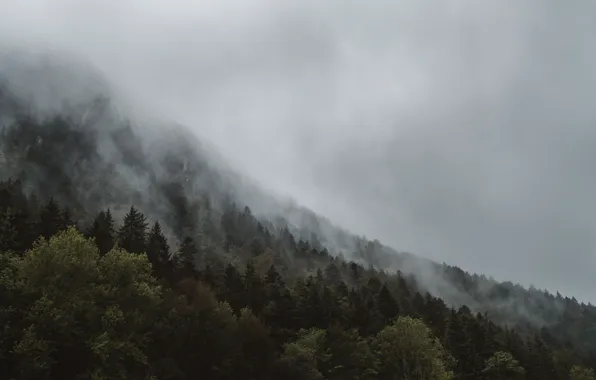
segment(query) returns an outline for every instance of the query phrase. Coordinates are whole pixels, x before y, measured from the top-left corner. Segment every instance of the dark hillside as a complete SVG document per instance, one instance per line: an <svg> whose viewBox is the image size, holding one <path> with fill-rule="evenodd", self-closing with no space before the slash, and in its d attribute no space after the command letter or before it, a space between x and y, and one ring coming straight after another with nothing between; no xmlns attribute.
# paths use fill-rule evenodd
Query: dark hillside
<svg viewBox="0 0 596 380"><path fill-rule="evenodd" d="M0 94L0 248L2 265L0 275L0 320L6 329L0 337L0 378L202 378L393 379L400 373L422 379L456 378L493 379L521 377L522 366L527 379L568 379L573 365L596 367L596 308L567 297L467 273L459 268L432 262L349 233L314 212L270 194L230 168L181 126L146 129L141 123L122 116L109 97L99 93L76 102L44 103L46 98L23 96L21 87L15 87L8 70L2 71ZM51 241L33 244L40 235ZM73 291L79 286L91 299ZM110 296L108 288L124 290ZM413 355L417 348L429 356ZM72 80L62 72L60 81ZM115 244L123 250L109 252Z"/></svg>

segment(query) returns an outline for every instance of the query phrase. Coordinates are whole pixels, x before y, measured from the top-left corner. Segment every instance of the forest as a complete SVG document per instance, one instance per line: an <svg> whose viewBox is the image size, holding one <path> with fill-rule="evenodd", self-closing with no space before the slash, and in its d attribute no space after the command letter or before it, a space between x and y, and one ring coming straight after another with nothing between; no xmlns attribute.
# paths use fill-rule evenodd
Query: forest
<svg viewBox="0 0 596 380"><path fill-rule="evenodd" d="M132 126L102 119L112 129L81 124L65 114L41 119L15 109L8 96L0 96L0 111L5 122L0 139L0 310L0 379L420 379L492 379L565 380L596 379L596 308L568 297L473 275L451 265L428 264L451 290L430 288L406 263L410 256L387 250L378 242L355 238L354 252L338 251L329 237L290 223L257 216L229 187L228 180L202 157L189 161L191 153L147 155ZM127 188L122 183L139 173L150 186ZM118 163L104 161L106 135L114 145L109 157L117 157ZM398 268L389 271L384 264L390 260Z"/></svg>

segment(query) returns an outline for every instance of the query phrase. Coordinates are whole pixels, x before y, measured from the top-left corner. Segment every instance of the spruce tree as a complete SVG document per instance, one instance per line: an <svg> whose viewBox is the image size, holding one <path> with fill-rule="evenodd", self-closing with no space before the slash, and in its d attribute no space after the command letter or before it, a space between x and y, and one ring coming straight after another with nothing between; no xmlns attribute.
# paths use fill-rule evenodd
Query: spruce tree
<svg viewBox="0 0 596 380"><path fill-rule="evenodd" d="M167 240L162 232L161 227L158 221L156 221L149 232L147 242L147 255L149 260L154 268L154 272L160 276L166 276L171 269L171 261L169 247Z"/></svg>
<svg viewBox="0 0 596 380"><path fill-rule="evenodd" d="M385 322L388 323L399 315L399 306L397 302L388 289L386 285L383 285L377 297L377 302L379 310L385 319Z"/></svg>
<svg viewBox="0 0 596 380"><path fill-rule="evenodd" d="M0 215L0 252L14 251L18 250L18 232L16 224L16 216L13 210L9 206L4 213Z"/></svg>
<svg viewBox="0 0 596 380"><path fill-rule="evenodd" d="M47 239L48 239L55 234L60 231L65 229L66 227L65 217L62 211L52 197L50 198L45 207L41 211L39 218L37 229L39 234Z"/></svg>
<svg viewBox="0 0 596 380"><path fill-rule="evenodd" d="M235 312L239 313L240 309L246 306L246 301L245 296L246 290L244 281L241 275L235 266L230 263L226 267L224 274L224 287L225 289L222 295L223 299L227 301Z"/></svg>
<svg viewBox="0 0 596 380"><path fill-rule="evenodd" d="M131 206L129 213L125 216L123 224L118 232L118 243L121 248L131 253L139 254L146 251L146 236L147 224L145 216L133 206Z"/></svg>
<svg viewBox="0 0 596 380"><path fill-rule="evenodd" d="M110 251L114 246L115 241L114 240L115 231L113 218L109 209L106 211L101 211L96 217L92 225L87 232L88 236L94 238L101 254L103 255Z"/></svg>
<svg viewBox="0 0 596 380"><path fill-rule="evenodd" d="M188 237L185 237L177 253L176 259L177 263L177 268L180 273L182 277L196 276L195 259L199 252L192 238Z"/></svg>
<svg viewBox="0 0 596 380"><path fill-rule="evenodd" d="M244 277L246 293L246 301L247 305L252 311L255 315L259 315L265 305L265 299L264 286L262 280L258 274L257 274L251 261L250 260L247 264Z"/></svg>

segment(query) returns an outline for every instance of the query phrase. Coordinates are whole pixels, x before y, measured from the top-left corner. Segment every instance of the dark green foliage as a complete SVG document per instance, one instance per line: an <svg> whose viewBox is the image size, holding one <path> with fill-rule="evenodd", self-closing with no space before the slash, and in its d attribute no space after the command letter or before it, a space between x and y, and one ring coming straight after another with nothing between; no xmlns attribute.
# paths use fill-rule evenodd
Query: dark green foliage
<svg viewBox="0 0 596 380"><path fill-rule="evenodd" d="M4 213L0 215L0 252L15 251L19 249L19 239L18 232L17 215L11 208L7 208Z"/></svg>
<svg viewBox="0 0 596 380"><path fill-rule="evenodd" d="M67 227L68 221L65 212L60 209L55 201L51 198L42 210L40 214L37 230L39 234L47 239Z"/></svg>
<svg viewBox="0 0 596 380"><path fill-rule="evenodd" d="M256 315L260 315L266 303L266 298L264 285L261 277L257 274L251 260L247 264L244 277L244 286L246 293L245 297L248 308L253 311Z"/></svg>
<svg viewBox="0 0 596 380"><path fill-rule="evenodd" d="M133 206L132 206L126 215L123 223L118 232L118 245L125 250L131 253L135 253L137 254L146 252L146 236L147 226L146 217Z"/></svg>
<svg viewBox="0 0 596 380"><path fill-rule="evenodd" d="M224 281L223 286L223 291L221 295L222 299L229 303L235 313L239 313L241 309L246 306L246 293L245 282L241 275L235 266L231 264L228 264L225 269L223 276Z"/></svg>
<svg viewBox="0 0 596 380"><path fill-rule="evenodd" d="M169 245L161 229L160 223L156 221L153 225L148 234L147 243L147 255L150 263L152 264L154 272L158 277L170 278L173 272L173 266L171 258Z"/></svg>
<svg viewBox="0 0 596 380"><path fill-rule="evenodd" d="M110 210L109 210L99 212L86 234L94 239L99 249L101 254L105 254L114 247L115 241L114 239L115 235L115 225Z"/></svg>
<svg viewBox="0 0 596 380"><path fill-rule="evenodd" d="M173 266L168 243L158 222L154 222L144 241L146 225L144 214L132 207L118 233L120 241L140 254L134 264L165 280L164 289L152 295L153 305L126 323L140 323L125 340L121 335L93 335L94 319L92 305L95 296L85 296L86 292L105 292L102 284L106 281L114 291L132 285L133 277L126 275L127 255L120 251L119 262L108 252L115 224L109 211L99 212L86 235L95 238L96 252L73 230L26 260L42 260L46 265L27 264L44 271L42 277L26 270L26 282L15 283L13 279L20 271L20 234L14 209L7 206L0 227L3 244L16 254L2 254L0 296L5 306L0 307L0 321L5 327L0 339L0 365L5 371L0 378L58 378L88 376L119 378L125 373L151 373L159 378L184 379L197 377L212 379L363 379L392 378L401 373L428 379L505 379L513 378L566 380L574 364L590 365L590 357L562 346L548 329L537 330L531 335L526 331L501 328L484 315L472 313L468 308L448 309L443 301L427 293L422 297L402 275L390 276L335 259L319 267L314 275L297 277L291 287L282 269L271 264L262 276L258 274L254 260L260 261L264 252L255 256L249 249L244 272L230 262L218 270L207 265L201 269L193 265L201 253L191 236L184 238L175 256L177 267ZM71 300L58 306L76 318L78 307L91 320L63 325L60 319L38 314L50 291ZM40 231L66 229L64 211L51 200L40 212ZM37 321L45 326L42 331L22 319L32 301L36 304ZM104 351L115 354L125 347L131 356L121 361L102 356ZM150 293L139 293L118 308L135 307ZM105 267L106 277L94 278L97 265ZM50 331L67 334L68 326L80 326L68 335L48 335ZM58 259L62 254L70 257L68 266ZM109 318L121 318L115 308ZM575 377L590 371L575 369ZM350 279L350 286L343 282L343 278ZM403 310L399 304L411 305ZM62 270L67 275L56 277ZM421 351L413 356L406 353ZM246 211L237 215L251 215Z"/></svg>
<svg viewBox="0 0 596 380"><path fill-rule="evenodd" d="M386 285L383 285L378 295L378 307L381 314L385 319L387 324L399 315L399 306L394 298L389 291Z"/></svg>
<svg viewBox="0 0 596 380"><path fill-rule="evenodd" d="M181 277L194 277L196 274L196 270L195 261L199 252L192 238L186 237L182 242L176 256L177 271L178 271Z"/></svg>
<svg viewBox="0 0 596 380"><path fill-rule="evenodd" d="M2 133L0 145L6 165L20 179L0 182L0 379L197 379L396 379L408 375L413 379L499 379L560 380L594 378L591 368L596 366L596 308L565 297L506 283L498 283L451 266L428 264L433 273L470 303L469 308L439 297L411 273L384 273L371 267L382 268L392 252L378 242L339 233L333 240L342 247L354 246L354 252L336 258L326 247L324 236L294 228L289 223L258 220L249 208L235 203L229 195L194 192L198 176L213 188L225 188L205 162L191 159L192 152L161 157L159 167L169 175L162 179L145 160L145 153L130 125L115 125L105 133L121 156L128 172L146 180L156 196L154 201L145 201L136 190L121 191L118 170L98 159L95 131L61 117L41 122L25 117ZM162 201L167 211L146 214L156 221L148 232L145 214L132 206L123 221L114 221L109 210L99 211L106 204L120 207L134 203L145 211L160 209ZM94 238L97 249L74 230L73 222L94 218L85 235ZM178 241L166 239L161 226L167 227ZM407 256L390 259L393 268L408 268L397 264ZM41 204L31 189L44 189ZM33 244L41 236L52 240ZM535 315L547 323L535 323ZM180 248L170 253L170 244Z"/></svg>

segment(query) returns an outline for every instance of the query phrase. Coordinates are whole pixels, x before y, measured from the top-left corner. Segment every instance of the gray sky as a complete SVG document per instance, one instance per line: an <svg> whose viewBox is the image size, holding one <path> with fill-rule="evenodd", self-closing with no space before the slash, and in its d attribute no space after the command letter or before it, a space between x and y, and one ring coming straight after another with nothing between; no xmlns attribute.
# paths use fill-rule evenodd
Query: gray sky
<svg viewBox="0 0 596 380"><path fill-rule="evenodd" d="M201 136L212 141L233 164L273 188L326 215L354 231L405 250L496 277L555 290L594 301L592 290L596 288L596 218L596 112L593 105L596 89L596 5L588 2L534 1L395 1L334 0L320 1L46 0L0 1L0 36L12 42L26 40L75 50L92 60L120 90L189 126Z"/></svg>

